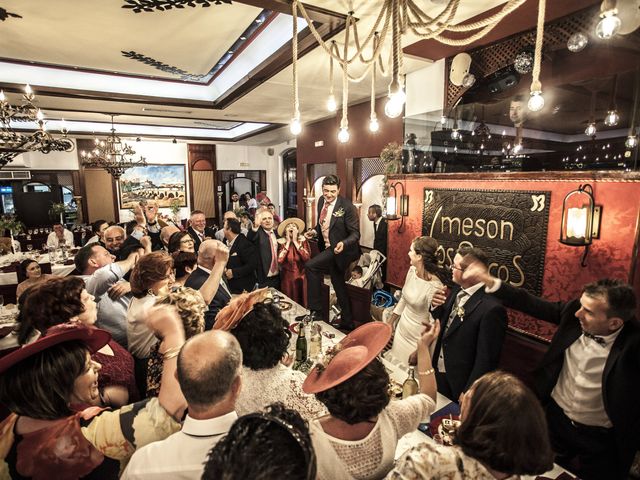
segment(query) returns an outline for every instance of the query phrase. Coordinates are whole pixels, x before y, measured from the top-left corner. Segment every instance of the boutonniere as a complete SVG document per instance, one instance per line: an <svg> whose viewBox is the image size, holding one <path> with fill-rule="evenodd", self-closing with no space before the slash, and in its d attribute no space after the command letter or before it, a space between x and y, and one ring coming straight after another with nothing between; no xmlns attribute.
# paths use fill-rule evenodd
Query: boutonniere
<svg viewBox="0 0 640 480"><path fill-rule="evenodd" d="M343 207L342 207L337 210L338 211L333 212L333 216L336 217L342 217L345 215L345 211Z"/></svg>
<svg viewBox="0 0 640 480"><path fill-rule="evenodd" d="M456 314L460 319L461 323L464 319L465 311L463 306L458 306L456 309Z"/></svg>

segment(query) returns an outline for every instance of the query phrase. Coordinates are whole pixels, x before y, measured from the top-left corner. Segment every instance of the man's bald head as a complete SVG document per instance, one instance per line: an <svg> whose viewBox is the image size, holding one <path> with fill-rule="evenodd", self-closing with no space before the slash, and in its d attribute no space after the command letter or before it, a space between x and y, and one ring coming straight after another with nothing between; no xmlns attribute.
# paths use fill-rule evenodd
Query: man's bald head
<svg viewBox="0 0 640 480"><path fill-rule="evenodd" d="M229 333L221 330L211 330L192 337L184 344L178 358L177 373L179 383L190 409L205 410L214 406L225 399L230 393L234 383L241 373L242 359L242 352L239 344L235 337Z"/></svg>
<svg viewBox="0 0 640 480"><path fill-rule="evenodd" d="M125 229L117 225L114 225L107 228L104 233L104 240L105 246L110 252L119 251L123 244L126 238L126 234Z"/></svg>
<svg viewBox="0 0 640 480"><path fill-rule="evenodd" d="M202 242L198 251L198 264L208 269L212 268L215 262L215 256L216 252L219 248L224 246L224 244L218 240L209 239Z"/></svg>
<svg viewBox="0 0 640 480"><path fill-rule="evenodd" d="M179 231L180 231L180 229L174 225L168 225L164 227L163 227L160 232L160 238L162 242L165 246L168 246L168 243L171 236L175 233Z"/></svg>
<svg viewBox="0 0 640 480"><path fill-rule="evenodd" d="M234 211L226 211L223 215L223 220L227 220L229 218L237 218L237 217Z"/></svg>

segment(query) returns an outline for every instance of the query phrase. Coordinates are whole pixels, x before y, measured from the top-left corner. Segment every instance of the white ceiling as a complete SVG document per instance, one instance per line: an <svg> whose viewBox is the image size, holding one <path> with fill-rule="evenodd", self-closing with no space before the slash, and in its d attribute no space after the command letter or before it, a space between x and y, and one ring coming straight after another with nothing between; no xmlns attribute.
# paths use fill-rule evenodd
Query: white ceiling
<svg viewBox="0 0 640 480"><path fill-rule="evenodd" d="M38 95L37 102L48 118L109 123L109 113L119 114L115 123L210 128L206 121L225 120L218 127L229 128L228 122L261 122L287 124L292 116L292 83L290 66L222 110L212 109L212 103L187 101L188 106L175 106L192 95L182 87L198 89L197 98L216 98L222 87L210 88L204 93L205 86L186 84L175 75L124 57L120 51L134 51L193 74L207 73L260 13L262 9L237 3L148 13L135 13L123 7L125 0L21 0L2 5L4 9L23 18L9 17L0 23L0 57L23 65L12 65L30 71L10 72L9 63L0 64L0 85L9 91L22 88L23 78L32 75L36 95L40 86L57 86L78 95L72 98L61 95ZM318 47L298 61L300 102L303 123L328 117L324 105L329 88L328 81L329 60L323 49ZM382 0L312 0L306 3L344 14L353 9L357 18L361 39L368 33L382 4ZM55 80L51 73L61 70L33 65L32 63L70 67L70 71L99 70L102 86L88 81ZM291 37L290 27L274 30L277 21L290 23L290 17L281 14L270 26L274 31L271 37L261 37L252 43L253 48L274 49ZM504 0L462 0L456 20L461 21L504 2ZM269 145L292 137L285 127L241 141L245 144ZM153 78L164 87L163 95L152 96L152 90L130 93L139 75ZM370 84L368 80L350 86L349 103L357 103L369 97ZM406 58L404 74L426 65L427 61ZM386 92L388 80L378 79L376 91L379 96ZM336 69L335 83L336 97L341 97L340 71ZM441 1L424 2L434 13L442 9ZM257 61L259 53L249 52L244 62ZM403 47L414 43L418 38L403 36ZM112 72L123 73L132 77L114 76ZM105 95L99 89L116 90ZM343 34L335 38L341 43ZM8 98L16 101L15 93Z"/></svg>

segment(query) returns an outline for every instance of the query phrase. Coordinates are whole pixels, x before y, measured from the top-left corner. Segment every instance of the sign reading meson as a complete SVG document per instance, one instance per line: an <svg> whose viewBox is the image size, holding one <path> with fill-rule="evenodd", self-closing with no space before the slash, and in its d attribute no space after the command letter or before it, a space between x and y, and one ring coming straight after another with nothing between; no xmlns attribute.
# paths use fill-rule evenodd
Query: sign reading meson
<svg viewBox="0 0 640 480"><path fill-rule="evenodd" d="M457 250L461 246L474 246L483 249L491 260L490 273L515 286L524 288L538 295L541 294L547 233L550 192L534 191L460 190L424 188L423 234L437 239L440 245L439 258L447 264L451 264Z"/></svg>

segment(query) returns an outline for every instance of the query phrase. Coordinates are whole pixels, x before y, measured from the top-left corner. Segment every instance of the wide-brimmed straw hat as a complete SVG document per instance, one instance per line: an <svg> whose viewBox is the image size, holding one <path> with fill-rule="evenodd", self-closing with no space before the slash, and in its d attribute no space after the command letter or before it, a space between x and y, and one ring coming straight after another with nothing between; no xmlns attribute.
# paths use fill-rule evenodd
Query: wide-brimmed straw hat
<svg viewBox="0 0 640 480"><path fill-rule="evenodd" d="M280 237L284 236L285 229L289 224L294 223L298 228L298 232L301 233L305 230L305 223L302 219L295 217L291 217L293 218L288 218L282 221L278 226L277 232Z"/></svg>
<svg viewBox="0 0 640 480"><path fill-rule="evenodd" d="M336 346L337 353L329 359L327 366L316 365L309 374L303 384L303 391L307 393L318 393L329 389L347 380L365 368L384 349L392 335L392 326L382 322L369 322L352 331L340 342Z"/></svg>
<svg viewBox="0 0 640 480"><path fill-rule="evenodd" d="M111 340L111 336L109 332L96 328L90 328L82 325L74 324L63 324L50 328L47 332L47 334L34 342L23 346L0 358L0 374L17 364L30 357L58 344L74 340L78 340L84 343L92 354L99 350Z"/></svg>

